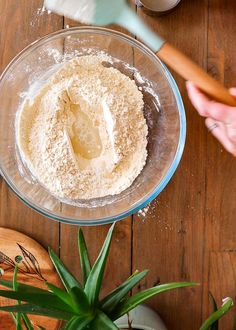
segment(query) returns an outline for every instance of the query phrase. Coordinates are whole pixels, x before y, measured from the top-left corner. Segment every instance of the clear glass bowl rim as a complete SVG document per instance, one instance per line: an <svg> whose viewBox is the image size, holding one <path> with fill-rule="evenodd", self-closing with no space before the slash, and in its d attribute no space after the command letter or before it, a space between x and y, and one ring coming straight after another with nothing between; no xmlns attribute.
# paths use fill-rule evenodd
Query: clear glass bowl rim
<svg viewBox="0 0 236 330"><path fill-rule="evenodd" d="M82 26L80 27L73 27L68 29L64 29L56 31L38 39L31 43L16 55L7 66L2 73L0 77L0 85L9 69L20 60L25 57L39 46L50 40L61 36L65 37L73 33L90 33L115 37L124 41L139 49L155 62L162 68L162 71L170 85L174 94L179 112L180 128L178 144L174 158L164 177L150 194L128 210L111 217L92 219L93 220L79 219L70 219L59 214L56 215L49 211L36 205L25 196L22 196L21 194L15 186L11 179L4 170L0 163L0 173L8 185L21 201L23 201L26 205L42 215L52 220L73 225L77 225L88 226L109 224L115 221L121 220L135 213L149 204L154 199L155 199L166 186L175 172L181 160L185 144L186 136L186 117L183 102L179 90L175 81L168 69L163 63L147 46L135 39L121 32L101 27L86 27Z"/></svg>

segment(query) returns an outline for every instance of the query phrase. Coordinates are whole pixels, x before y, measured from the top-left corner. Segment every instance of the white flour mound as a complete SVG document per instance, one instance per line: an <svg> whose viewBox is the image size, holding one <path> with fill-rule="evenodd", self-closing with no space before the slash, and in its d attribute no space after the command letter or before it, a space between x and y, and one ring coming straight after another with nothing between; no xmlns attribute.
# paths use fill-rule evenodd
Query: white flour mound
<svg viewBox="0 0 236 330"><path fill-rule="evenodd" d="M100 57L90 55L80 57L66 63L55 73L51 77L32 100L26 99L20 111L17 127L18 145L22 157L35 177L42 184L54 195L64 199L89 199L118 194L129 187L142 170L145 164L147 155L147 137L148 129L143 113L143 98L134 81L129 78L116 69L104 67Z"/></svg>

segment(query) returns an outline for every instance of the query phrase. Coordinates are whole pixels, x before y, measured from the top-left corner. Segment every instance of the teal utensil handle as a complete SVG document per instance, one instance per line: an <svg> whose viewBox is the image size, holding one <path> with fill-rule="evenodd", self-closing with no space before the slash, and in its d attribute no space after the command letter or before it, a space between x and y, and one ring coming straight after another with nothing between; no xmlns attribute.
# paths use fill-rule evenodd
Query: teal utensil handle
<svg viewBox="0 0 236 330"><path fill-rule="evenodd" d="M149 47L155 52L158 52L165 42L165 41L150 29L134 11L130 8L126 5L125 5L119 16L116 18L115 23L116 23L125 28L142 40Z"/></svg>

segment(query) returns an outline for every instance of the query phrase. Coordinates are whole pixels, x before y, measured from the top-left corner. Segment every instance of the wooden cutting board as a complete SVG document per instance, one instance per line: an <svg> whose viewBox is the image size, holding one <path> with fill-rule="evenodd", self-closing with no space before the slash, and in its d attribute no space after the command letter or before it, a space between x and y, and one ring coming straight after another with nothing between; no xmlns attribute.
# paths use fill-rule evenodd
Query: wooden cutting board
<svg viewBox="0 0 236 330"><path fill-rule="evenodd" d="M38 243L29 237L19 232L12 230L0 227L0 270L2 274L1 278L5 280L12 280L16 262L21 261L19 262L18 282L36 286L41 288L46 289L45 280L56 285L61 286L60 281L56 273L46 250ZM54 330L59 328L61 322L60 321L39 316L32 316L28 315L36 330L38 324L48 330ZM15 326L11 316L9 313L0 312L0 330L14 330ZM7 305L12 305L13 301L9 299L0 297L0 306ZM5 289L1 285L0 289Z"/></svg>

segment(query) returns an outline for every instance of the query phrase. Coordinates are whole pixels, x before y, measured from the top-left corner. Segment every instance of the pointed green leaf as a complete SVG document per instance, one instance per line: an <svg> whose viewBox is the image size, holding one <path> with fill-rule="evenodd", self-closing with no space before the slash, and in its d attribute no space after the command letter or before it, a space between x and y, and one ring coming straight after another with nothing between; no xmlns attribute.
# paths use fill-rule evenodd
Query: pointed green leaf
<svg viewBox="0 0 236 330"><path fill-rule="evenodd" d="M19 313L17 313L16 322L16 330L24 330L22 329L21 320L21 314Z"/></svg>
<svg viewBox="0 0 236 330"><path fill-rule="evenodd" d="M147 275L148 271L146 270L139 273L135 273L130 277L122 284L117 288L114 290L103 299L100 304L100 309L107 313L108 314L112 312L119 303L136 284L138 283Z"/></svg>
<svg viewBox="0 0 236 330"><path fill-rule="evenodd" d="M28 317L23 313L17 313L16 324L17 325L17 329L22 329L21 322L21 318L22 318L27 330L33 330L33 327ZM13 289L14 291L18 291L19 289L19 283L17 282L18 266L16 264L13 276L13 281L12 286L13 284ZM18 305L21 305L21 301L18 300Z"/></svg>
<svg viewBox="0 0 236 330"><path fill-rule="evenodd" d="M91 264L89 258L88 252L86 244L82 230L80 228L78 235L78 243L80 259L81 269L83 274L83 278L84 286L85 286L87 280L90 272L91 270Z"/></svg>
<svg viewBox="0 0 236 330"><path fill-rule="evenodd" d="M16 265L14 270L13 279L13 290L16 291L17 291L17 287L18 285L17 280L18 266L19 265Z"/></svg>
<svg viewBox="0 0 236 330"><path fill-rule="evenodd" d="M98 330L102 329L111 330L119 330L119 329L112 321L107 315L101 312L99 312L96 317L91 324L91 329Z"/></svg>
<svg viewBox="0 0 236 330"><path fill-rule="evenodd" d="M22 314L22 318L26 327L27 330L34 330L32 325L31 322L26 314Z"/></svg>
<svg viewBox="0 0 236 330"><path fill-rule="evenodd" d="M13 281L0 280L0 285L4 286L5 287L9 288L13 290Z"/></svg>
<svg viewBox="0 0 236 330"><path fill-rule="evenodd" d="M69 312L73 312L73 309L60 300L58 297L50 293L46 294L37 294L37 295L29 293L10 291L0 290L0 295L1 297L5 297L11 299L18 300L30 303L39 306L39 307L51 309L65 311Z"/></svg>
<svg viewBox="0 0 236 330"><path fill-rule="evenodd" d="M85 292L88 298L89 302L92 306L96 305L99 295L102 283L103 276L106 263L109 251L112 236L115 223L114 223L110 228L102 248L98 257L88 277L85 287Z"/></svg>
<svg viewBox="0 0 236 330"><path fill-rule="evenodd" d="M24 284L18 282L17 285L17 291L20 292L30 293L41 294L48 294L48 291L46 290L41 289L36 287ZM1 285L8 288L13 289L13 282L11 281L0 280L0 285Z"/></svg>
<svg viewBox="0 0 236 330"><path fill-rule="evenodd" d="M86 295L83 290L77 287L71 288L70 295L73 301L73 303L78 313L87 314L91 312L91 309L89 304L88 299Z"/></svg>
<svg viewBox="0 0 236 330"><path fill-rule="evenodd" d="M49 248L49 254L52 261L61 279L63 284L68 292L69 292L71 288L76 286L81 288L81 285L76 279L69 271L62 262L52 249Z"/></svg>
<svg viewBox="0 0 236 330"><path fill-rule="evenodd" d="M99 311L99 312L95 318L92 322L90 328L90 329L95 330L102 330L100 329L107 330L119 330L119 329L112 321L107 315Z"/></svg>
<svg viewBox="0 0 236 330"><path fill-rule="evenodd" d="M66 304L70 306L72 305L72 300L69 294L61 289L50 283L46 282L47 285L50 290L61 300Z"/></svg>
<svg viewBox="0 0 236 330"><path fill-rule="evenodd" d="M233 300L230 298L225 298L223 303L221 307L216 311L210 315L210 317L204 322L200 328L200 330L210 330L212 325L214 325L216 321L217 321L225 314L230 310L233 305Z"/></svg>
<svg viewBox="0 0 236 330"><path fill-rule="evenodd" d="M23 330L21 323L21 318L20 313L17 320L16 330Z"/></svg>
<svg viewBox="0 0 236 330"><path fill-rule="evenodd" d="M130 275L128 279L132 278L134 276L139 273L141 273L137 270L136 269L134 273Z"/></svg>
<svg viewBox="0 0 236 330"><path fill-rule="evenodd" d="M77 316L79 317L74 317L69 321L64 329L67 330L79 330L86 329L89 324L92 320L92 318L87 316Z"/></svg>
<svg viewBox="0 0 236 330"><path fill-rule="evenodd" d="M218 308L215 300L211 292L209 292L209 297L212 303L213 308L213 312L217 311ZM219 324L218 320L211 326L210 330L218 330Z"/></svg>
<svg viewBox="0 0 236 330"><path fill-rule="evenodd" d="M13 277L13 290L16 291L17 291L17 277L18 269L18 265L16 265L14 270ZM21 321L21 313L18 312L16 316L16 329L18 330L22 330ZM20 305L20 302L19 299L17 303Z"/></svg>
<svg viewBox="0 0 236 330"><path fill-rule="evenodd" d="M16 315L15 317L14 313L10 312L12 313L10 313L15 324L16 325L17 324Z"/></svg>
<svg viewBox="0 0 236 330"><path fill-rule="evenodd" d="M31 304L20 304L22 305L8 306L4 306L0 307L0 311L11 312L19 312L27 314L38 315L45 316L61 320L69 320L74 316L73 313L68 313L70 312L56 310L44 308Z"/></svg>
<svg viewBox="0 0 236 330"><path fill-rule="evenodd" d="M131 310L145 301L150 298L157 294L177 288L186 287L191 286L198 285L197 283L189 282L178 282L176 283L171 283L159 285L148 289L137 293L133 296L126 299L126 301L122 302L122 304L115 309L111 316L112 320L115 320L127 313Z"/></svg>
<svg viewBox="0 0 236 330"><path fill-rule="evenodd" d="M210 291L209 293L209 297L212 303L213 308L213 312L217 311L218 308L215 300L214 297Z"/></svg>

